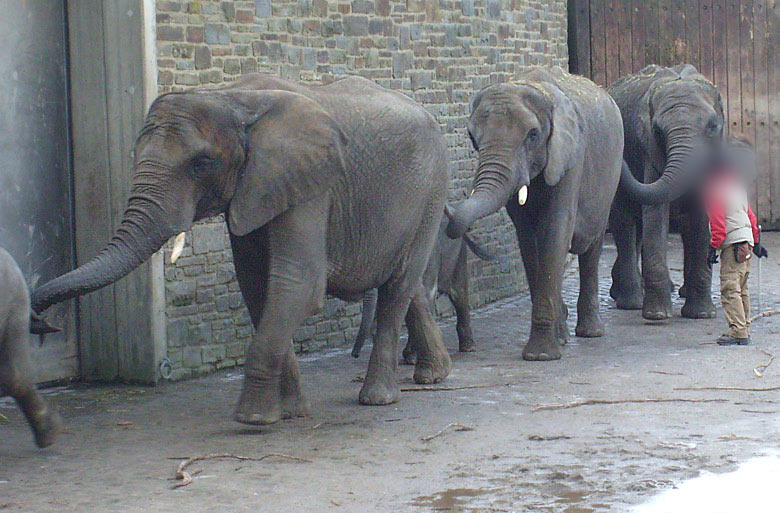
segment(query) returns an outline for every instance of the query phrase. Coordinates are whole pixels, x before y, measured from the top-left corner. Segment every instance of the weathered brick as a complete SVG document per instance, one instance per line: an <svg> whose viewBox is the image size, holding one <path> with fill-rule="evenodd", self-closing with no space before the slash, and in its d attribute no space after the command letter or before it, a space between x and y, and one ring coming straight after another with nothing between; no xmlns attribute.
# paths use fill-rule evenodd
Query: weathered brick
<svg viewBox="0 0 780 513"><path fill-rule="evenodd" d="M272 12L271 4L271 0L255 0L255 15L262 18L267 18L271 16Z"/></svg>
<svg viewBox="0 0 780 513"><path fill-rule="evenodd" d="M328 83L346 74L361 75L418 100L441 123L452 161L453 176L451 197L458 197L472 183L475 155L464 129L473 92L486 85L507 80L530 63L566 64L566 3L562 0L488 0L484 2L427 0L392 2L385 0L346 0L328 7L327 0L290 0L286 2L212 0L208 1L158 0L158 84L160 92L206 84L221 85L238 78L238 73L267 72L286 79ZM174 379L200 375L218 368L242 364L245 345L251 340L253 328L236 280L223 218L219 217L193 226L184 253L175 266L165 266L168 344ZM501 262L473 261L470 301L476 306L514 293L522 286L516 239L513 228L503 212L477 222L471 233L492 252L509 257ZM328 298L321 314L311 317L294 335L296 351L310 351L353 342L360 319L360 306ZM450 314L453 308L445 298L435 302L438 314ZM166 246L166 257L170 256L170 244Z"/></svg>
<svg viewBox="0 0 780 513"><path fill-rule="evenodd" d="M206 69L211 67L211 49L207 46L200 46L195 49L194 56L194 64L196 69Z"/></svg>
<svg viewBox="0 0 780 513"><path fill-rule="evenodd" d="M181 26L163 25L158 25L156 35L157 41L184 41L183 29Z"/></svg>
<svg viewBox="0 0 780 513"><path fill-rule="evenodd" d="M205 42L209 44L229 44L231 40L230 35L230 31L228 25L219 23L205 23Z"/></svg>
<svg viewBox="0 0 780 513"><path fill-rule="evenodd" d="M363 15L349 15L344 17L343 21L344 25L344 34L348 36L364 36L368 35L368 17Z"/></svg>

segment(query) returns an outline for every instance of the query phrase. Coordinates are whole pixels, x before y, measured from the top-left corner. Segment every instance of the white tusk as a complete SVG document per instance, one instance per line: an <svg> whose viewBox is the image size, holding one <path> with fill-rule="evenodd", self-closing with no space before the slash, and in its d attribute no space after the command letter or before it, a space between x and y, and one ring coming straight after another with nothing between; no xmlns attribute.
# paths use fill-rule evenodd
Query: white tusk
<svg viewBox="0 0 780 513"><path fill-rule="evenodd" d="M176 236L170 259L171 264L175 264L179 257L180 257L185 245L186 233L182 232Z"/></svg>
<svg viewBox="0 0 780 513"><path fill-rule="evenodd" d="M524 185L519 189L518 194L518 202L521 206L525 204L527 200L528 194L528 187Z"/></svg>

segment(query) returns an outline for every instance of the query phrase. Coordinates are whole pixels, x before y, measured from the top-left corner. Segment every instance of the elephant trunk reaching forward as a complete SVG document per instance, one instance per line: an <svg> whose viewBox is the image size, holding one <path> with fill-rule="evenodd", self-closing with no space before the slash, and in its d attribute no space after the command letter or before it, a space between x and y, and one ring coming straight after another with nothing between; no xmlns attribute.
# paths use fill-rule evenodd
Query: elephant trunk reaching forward
<svg viewBox="0 0 780 513"><path fill-rule="evenodd" d="M406 96L354 76L321 86L299 84L255 73L220 89L198 89L161 95L151 106L135 147L135 174L124 217L109 244L92 261L34 290L32 304L38 313L54 303L89 292L120 279L154 253L172 236L187 230L195 220L226 213L237 279L256 331L246 355L244 386L234 418L241 423L264 424L308 412L291 341L294 332L306 317L320 309L326 292L348 300L358 299L366 290L378 288L377 335L359 401L364 404L387 404L398 400L400 390L395 380L397 335L408 309L426 333L415 375L420 384L445 379L451 364L437 328L418 286L435 241L450 177L446 145L437 123L427 111ZM171 256L173 261L180 254L186 238L178 235Z"/></svg>
<svg viewBox="0 0 780 513"><path fill-rule="evenodd" d="M538 67L520 75L516 81L487 87L475 95L468 124L469 133L480 158L471 197L453 207L447 234L452 237L461 236L476 219L495 212L504 204L516 229L532 300L532 328L522 356L528 360L550 360L562 357L560 345L566 342L568 331L566 324L567 310L562 300L561 289L566 252L579 255L580 281L576 335L586 337L602 336L604 328L599 316L598 283L598 264L611 203L619 182L623 149L623 132L618 107L605 91L589 80L571 75L558 68Z"/></svg>

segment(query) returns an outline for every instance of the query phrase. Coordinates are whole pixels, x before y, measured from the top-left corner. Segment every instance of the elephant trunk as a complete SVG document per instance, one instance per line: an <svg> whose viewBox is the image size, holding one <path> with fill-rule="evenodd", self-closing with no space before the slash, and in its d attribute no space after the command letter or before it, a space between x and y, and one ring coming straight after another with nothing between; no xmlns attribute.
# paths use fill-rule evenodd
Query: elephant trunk
<svg viewBox="0 0 780 513"><path fill-rule="evenodd" d="M462 237L475 221L494 213L506 204L516 187L518 181L512 168L504 163L507 159L480 155L480 162L472 193L469 197L446 212L450 220L447 227L447 236L453 239ZM528 176L526 172L521 185L526 185L528 181Z"/></svg>
<svg viewBox="0 0 780 513"><path fill-rule="evenodd" d="M39 313L56 303L86 294L111 284L125 276L151 257L176 231L160 202L152 195L145 191L132 194L122 220L108 245L91 260L75 269L35 289L32 294L31 302L32 310Z"/></svg>
<svg viewBox="0 0 780 513"><path fill-rule="evenodd" d="M673 201L685 193L688 188L697 176L702 165L692 157L693 144L691 135L686 134L669 139L664 171L656 181L646 184L641 182L636 179L625 162L623 162L619 184L620 190L624 192L630 197L642 204L661 204Z"/></svg>

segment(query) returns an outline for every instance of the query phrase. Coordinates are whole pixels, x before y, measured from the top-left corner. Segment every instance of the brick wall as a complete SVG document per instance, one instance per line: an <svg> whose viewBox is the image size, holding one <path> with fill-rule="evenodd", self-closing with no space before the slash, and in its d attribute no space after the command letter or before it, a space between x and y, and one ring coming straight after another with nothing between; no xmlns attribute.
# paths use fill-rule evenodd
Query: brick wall
<svg viewBox="0 0 780 513"><path fill-rule="evenodd" d="M262 71L293 80L329 82L345 74L356 74L401 91L423 104L440 122L450 149L453 173L452 198L460 197L474 175L475 159L464 127L471 95L486 84L504 81L527 64L567 64L566 4L565 0L364 0L329 2L322 0L269 1L199 1L157 0L157 46L160 92L230 82L243 73ZM251 326L235 281L226 229L221 218L196 225L187 236L187 247L175 266L166 267L169 356L177 378L242 363L244 345L251 336ZM486 263L472 259L471 302L475 307L518 292L523 286L515 234L504 212L482 220L473 232L476 239L493 252L512 255L511 264ZM302 352L351 344L359 326L360 306L328 298L323 312L308 321L295 336L296 349ZM446 301L438 305L447 313Z"/></svg>

